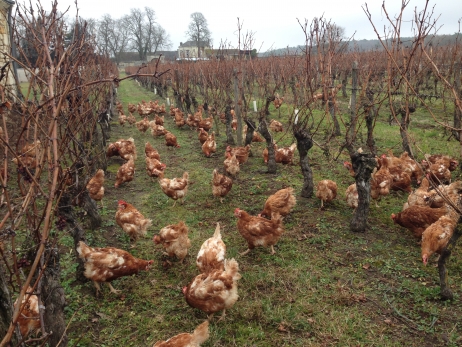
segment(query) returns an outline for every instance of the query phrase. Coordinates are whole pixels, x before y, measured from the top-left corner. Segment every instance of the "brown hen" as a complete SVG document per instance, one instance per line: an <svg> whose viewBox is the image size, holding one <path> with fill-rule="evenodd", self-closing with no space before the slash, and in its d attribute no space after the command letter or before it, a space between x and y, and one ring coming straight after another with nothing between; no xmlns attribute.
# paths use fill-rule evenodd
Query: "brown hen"
<svg viewBox="0 0 462 347"><path fill-rule="evenodd" d="M319 208L323 209L324 207L324 202L329 202L333 200L337 195L337 185L334 181L328 180L322 180L318 182L316 190L316 197L320 199L321 201L321 207Z"/></svg>
<svg viewBox="0 0 462 347"><path fill-rule="evenodd" d="M179 148L180 146L177 141L177 139L175 135L168 131L165 134L165 143L167 147L174 147Z"/></svg>
<svg viewBox="0 0 462 347"><path fill-rule="evenodd" d="M171 338L166 341L159 341L154 344L153 347L199 347L203 343L209 338L209 321L205 321L205 322L201 324L196 328L192 334L186 333L182 333Z"/></svg>
<svg viewBox="0 0 462 347"><path fill-rule="evenodd" d="M166 167L166 165L160 162L158 159L146 157L145 159L146 165L146 170L151 179L154 177L159 177L160 173L164 171Z"/></svg>
<svg viewBox="0 0 462 347"><path fill-rule="evenodd" d="M220 229L220 225L218 222L213 236L205 241L202 245L196 259L196 264L198 268L201 273L207 273L211 272L215 270L224 270L224 265L226 250L226 246L222 239Z"/></svg>
<svg viewBox="0 0 462 347"><path fill-rule="evenodd" d="M145 153L146 157L154 159L160 160L160 156L157 150L148 142L146 142L145 147Z"/></svg>
<svg viewBox="0 0 462 347"><path fill-rule="evenodd" d="M188 249L191 247L191 243L188 237L189 230L184 221L180 221L179 223L166 226L160 230L159 234L153 237L153 241L157 244L162 244L162 245L166 252L164 254L170 257L176 256L181 262L183 262L188 253Z"/></svg>
<svg viewBox="0 0 462 347"><path fill-rule="evenodd" d="M220 202L223 203L223 197L225 197L231 189L233 184L233 180L231 178L221 174L219 174L217 169L214 169L213 173L212 184L212 192L215 197L220 197Z"/></svg>
<svg viewBox="0 0 462 347"><path fill-rule="evenodd" d="M162 171L159 175L159 183L162 190L167 196L171 198L175 201L173 207L176 205L176 200L180 199L182 204L184 202L184 198L188 190L189 176L188 172L184 172L184 173L182 178L174 178L172 179L164 178L164 174Z"/></svg>
<svg viewBox="0 0 462 347"><path fill-rule="evenodd" d="M104 195L104 170L100 169L96 172L96 173L89 181L86 186L86 188L89 194L90 198L91 198L96 201L100 201L103 208L103 204L102 199Z"/></svg>
<svg viewBox="0 0 462 347"><path fill-rule="evenodd" d="M202 151L205 155L207 157L211 157L212 154L216 152L216 145L215 138L215 134L213 131L212 134L208 136L207 140L203 143L202 147Z"/></svg>
<svg viewBox="0 0 462 347"><path fill-rule="evenodd" d="M115 184L114 183L115 188L117 188L123 183L132 181L134 178L135 170L135 166L133 157L131 157L126 163L120 166L117 172Z"/></svg>
<svg viewBox="0 0 462 347"><path fill-rule="evenodd" d="M208 314L209 321L216 311L224 310L220 320L225 318L226 310L232 307L238 299L237 282L241 277L239 273L239 265L235 259L225 260L224 270L215 270L209 273L197 275L188 286L183 288L183 292L187 303L192 307L199 309Z"/></svg>
<svg viewBox="0 0 462 347"><path fill-rule="evenodd" d="M136 154L136 149L133 138L130 138L126 140L124 139L120 139L117 141L108 145L108 148L106 154L107 157L111 157L115 155L117 155L126 160L129 160L131 156L132 157L133 157L135 161L137 157Z"/></svg>
<svg viewBox="0 0 462 347"><path fill-rule="evenodd" d="M246 145L245 147L237 147L233 148L227 145L226 152L228 152L232 155L235 155L239 162L239 164L241 164L245 163L248 159L248 158L250 151L250 145ZM225 156L227 156L226 154L225 152Z"/></svg>
<svg viewBox="0 0 462 347"><path fill-rule="evenodd" d="M116 212L115 217L117 223L129 236L131 241L135 241L141 236L146 236L147 230L152 224L152 220L146 218L132 205L128 203L123 200L118 200L118 208Z"/></svg>
<svg viewBox="0 0 462 347"><path fill-rule="evenodd" d="M140 121L135 123L135 124L137 128L140 132L145 132L149 129L150 125L149 122L148 117L144 117L144 119Z"/></svg>
<svg viewBox="0 0 462 347"><path fill-rule="evenodd" d="M397 224L405 228L410 230L417 239L421 239L423 233L425 229L435 222L441 217L445 215L448 211L445 207L437 208L432 208L425 206L414 205L401 212L396 214L392 214L391 217L395 224Z"/></svg>
<svg viewBox="0 0 462 347"><path fill-rule="evenodd" d="M262 247L271 246L271 254L275 254L274 246L278 241L284 232L281 215L278 213L273 213L271 216L271 220L261 217L250 215L246 212L237 208L234 213L234 214L238 219L237 225L239 232L246 240L248 244L248 249L240 255L245 255L252 249L258 246L264 246Z"/></svg>
<svg viewBox="0 0 462 347"><path fill-rule="evenodd" d="M226 158L224 161L224 168L226 173L233 177L236 177L240 170L240 166L239 161L234 153L232 156L230 152L226 152Z"/></svg>
<svg viewBox="0 0 462 347"><path fill-rule="evenodd" d="M25 340L30 333L38 333L41 329L38 303L38 299L37 295L33 294L32 287L29 286L22 300L20 314L19 314L17 323L22 337ZM14 307L16 308L18 304L17 299L14 303Z"/></svg>
<svg viewBox="0 0 462 347"><path fill-rule="evenodd" d="M277 213L281 215L281 216L285 216L289 214L292 209L296 204L296 199L293 193L294 189L291 187L279 190L274 194L268 197L265 203L263 211L258 216L266 218L271 218L272 213Z"/></svg>
<svg viewBox="0 0 462 347"><path fill-rule="evenodd" d="M116 294L120 291L113 288L110 282L118 278L125 276L130 276L137 273L142 270L148 270L153 262L152 259L148 261L136 258L129 253L123 250L111 247L106 248L90 247L86 245L83 241L80 241L77 250L79 257L83 260L85 269L84 274L85 277L93 281L96 288L96 293L97 297L101 290L100 283L104 282L107 283L110 288L111 292Z"/></svg>

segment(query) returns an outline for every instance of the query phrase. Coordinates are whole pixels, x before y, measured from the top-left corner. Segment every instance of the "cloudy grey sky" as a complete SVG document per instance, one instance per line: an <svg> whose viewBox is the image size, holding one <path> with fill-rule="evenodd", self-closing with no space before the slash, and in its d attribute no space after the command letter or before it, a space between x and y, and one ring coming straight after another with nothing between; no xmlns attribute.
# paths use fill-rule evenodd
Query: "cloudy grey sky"
<svg viewBox="0 0 462 347"><path fill-rule="evenodd" d="M361 6L367 3L374 23L383 34L384 25L388 26L381 8L383 0L292 0L274 1L234 0L230 1L210 0L183 1L165 0L161 1L135 0L124 1L120 0L77 0L80 17L98 19L108 12L115 20L129 13L131 8L139 8L150 7L155 10L158 22L169 34L173 44L172 50L176 49L180 43L187 40L185 32L190 21L190 13L201 12L206 18L213 37L214 47L218 46L222 40L237 46L237 17L243 24L243 32L250 31L254 33L254 48L262 52L272 48L282 48L304 43L304 34L298 23L297 18L302 22L321 16L345 28L347 37L355 34L355 40L377 38ZM459 30L459 20L462 15L460 0L429 0L429 9L434 8L434 19L438 18L439 34L452 34ZM412 19L415 8L422 11L427 0L410 0L405 12L404 19L408 21ZM75 16L76 12L75 0L58 0L58 10L65 11L70 5L69 16ZM402 0L385 0L385 7L390 15L398 14ZM51 0L40 0L45 9L50 8ZM411 36L411 31L409 25L401 36Z"/></svg>

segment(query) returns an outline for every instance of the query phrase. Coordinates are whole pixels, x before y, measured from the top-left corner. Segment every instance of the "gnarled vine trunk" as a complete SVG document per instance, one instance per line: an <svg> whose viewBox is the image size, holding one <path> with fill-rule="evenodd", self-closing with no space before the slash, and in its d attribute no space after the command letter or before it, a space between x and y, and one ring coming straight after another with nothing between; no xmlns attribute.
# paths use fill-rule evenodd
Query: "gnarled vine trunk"
<svg viewBox="0 0 462 347"><path fill-rule="evenodd" d="M302 173L304 180L302 189L301 194L302 197L309 198L313 195L314 188L313 175L309 162L308 151L313 147L313 142L310 134L306 130L295 127L294 130L294 135L297 141L297 148L299 153L300 159L300 165Z"/></svg>
<svg viewBox="0 0 462 347"><path fill-rule="evenodd" d="M253 135L254 137L254 132L256 128L255 122L249 119L245 119L245 122L247 126L247 129L245 139L244 146L249 145L252 143Z"/></svg>
<svg viewBox="0 0 462 347"><path fill-rule="evenodd" d="M45 251L44 258L49 259L46 265L42 278L40 292L42 302L45 307L44 320L45 329L47 333L52 333L48 340L49 344L53 347L59 345L61 347L67 346L68 340L67 336L65 332L66 328L64 309L67 304L65 298L64 291L60 283L60 261L58 247L49 245Z"/></svg>
<svg viewBox="0 0 462 347"><path fill-rule="evenodd" d="M269 115L269 107L270 103L274 101L275 97L274 96L270 97L267 97L266 101L265 106L260 112L258 132L265 138L267 144L268 154L268 161L267 165L268 171L266 172L274 174L277 172L277 168L275 158L275 152L273 140L271 134L268 129L267 118L268 113Z"/></svg>
<svg viewBox="0 0 462 347"><path fill-rule="evenodd" d="M7 284L8 282L3 267L3 263L0 263L0 336L4 336L7 332L13 317L13 304L10 297L10 292Z"/></svg>
<svg viewBox="0 0 462 347"><path fill-rule="evenodd" d="M231 145L235 145L235 141L232 134L232 127L231 125L233 118L231 114L231 108L230 106L226 106L225 111L226 126L226 130L227 144Z"/></svg>
<svg viewBox="0 0 462 347"><path fill-rule="evenodd" d="M70 195L66 193L61 197L59 204L59 218L65 221L66 226L73 238L74 242L75 251L80 241L86 242L85 236L85 232L78 221L74 213ZM78 265L76 271L76 279L80 281L85 282L89 280L83 275L84 269L84 265L83 261L79 258L76 251L76 261Z"/></svg>
<svg viewBox="0 0 462 347"><path fill-rule="evenodd" d="M367 227L367 221L370 203L370 188L371 190L370 182L372 173L377 164L373 155L356 152L350 156L352 161L353 168L356 174L355 179L358 195L358 206L355 210L353 217L350 223L350 230L354 232L365 232Z"/></svg>

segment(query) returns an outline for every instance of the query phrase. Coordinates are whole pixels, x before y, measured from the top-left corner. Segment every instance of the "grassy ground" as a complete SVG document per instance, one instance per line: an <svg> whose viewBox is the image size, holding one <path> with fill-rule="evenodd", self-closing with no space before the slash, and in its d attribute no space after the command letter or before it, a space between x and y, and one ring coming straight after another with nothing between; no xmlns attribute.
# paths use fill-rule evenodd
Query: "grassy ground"
<svg viewBox="0 0 462 347"><path fill-rule="evenodd" d="M309 153L316 180L327 178L335 180L339 186L339 196L321 212L319 200L298 198L296 208L284 221L286 231L277 245L275 255L271 255L269 249L256 249L245 256L237 255L246 249L246 243L237 230L233 210L238 207L252 214L260 213L267 196L289 185L300 191L302 180L297 158L294 166L278 166L278 175L267 175L261 154L264 144L253 144L254 156L244 165L231 191L222 204L211 195L211 182L213 168L222 169L226 144L223 127L217 139L217 154L211 158L204 157L195 131L177 128L167 114L165 127L176 135L181 148L167 149L163 137L153 138L149 132L141 133L133 126L120 127L115 119L112 124L112 140L133 137L137 146L136 179L116 190L113 186L116 172L122 161L111 157L106 178L102 229L88 232L88 240L91 246L113 246L128 250L137 257L154 260L153 268L136 276L119 279L112 284L123 293L119 296L113 295L105 285L102 297L96 299L93 284L76 282L72 238L68 235L63 236L63 280L68 301L70 346L152 346L155 341L168 338L181 332L189 332L206 319L206 314L187 305L181 291L198 273L194 260L203 241L212 235L218 221L223 227L222 235L227 247L227 257L238 261L242 278L239 282L239 299L223 321L210 323L211 337L203 346L457 346L462 344L461 314L462 264L459 247L455 249L449 263L449 281L456 298L450 302L439 301L439 281L434 262L425 268L420 261L420 248L409 232L394 225L389 214L399 211L407 196L394 193L382 200L379 208L371 206L369 231L362 234L351 233L348 228L352 213L344 200L344 191L353 180L342 166L345 155L335 161L315 146ZM178 177L188 170L191 183L185 204L172 207L174 201L166 199L157 182L151 182L144 169L144 145L147 140L160 152L162 162L167 164L166 177ZM184 220L190 229L191 249L184 265L173 260L173 267L165 267L165 257L151 239L162 227ZM154 221L147 237L138 241L136 248L129 250L129 239L115 222L116 200L121 198L129 202ZM412 124L412 133L423 151L459 156L455 142L446 142L447 134L433 128L426 114ZM388 126L385 113L377 125L377 141L381 152L394 147L396 155L401 153L398 126ZM155 95L145 91L132 81L124 81L119 88L119 99L127 109L128 102L157 99ZM340 106L344 107L349 100L341 100ZM283 143L290 144L291 138L285 137ZM459 178L459 170L452 174Z"/></svg>

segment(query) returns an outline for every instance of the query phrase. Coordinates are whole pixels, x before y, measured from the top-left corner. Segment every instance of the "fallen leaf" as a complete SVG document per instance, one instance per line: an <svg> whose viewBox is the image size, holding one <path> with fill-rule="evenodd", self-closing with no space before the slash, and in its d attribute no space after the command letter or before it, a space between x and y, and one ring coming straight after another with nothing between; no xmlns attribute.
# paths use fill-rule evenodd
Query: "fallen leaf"
<svg viewBox="0 0 462 347"><path fill-rule="evenodd" d="M285 325L286 324L285 322L281 322L278 327L277 330L281 332L288 332L288 331Z"/></svg>
<svg viewBox="0 0 462 347"><path fill-rule="evenodd" d="M366 296L363 294L359 295L354 295L355 300L358 302L366 302L367 300Z"/></svg>
<svg viewBox="0 0 462 347"><path fill-rule="evenodd" d="M391 323L392 325L392 321L389 319L385 319L384 321L385 323L390 325Z"/></svg>
<svg viewBox="0 0 462 347"><path fill-rule="evenodd" d="M371 266L369 263L367 263L362 266L364 270L365 269L368 270Z"/></svg>

